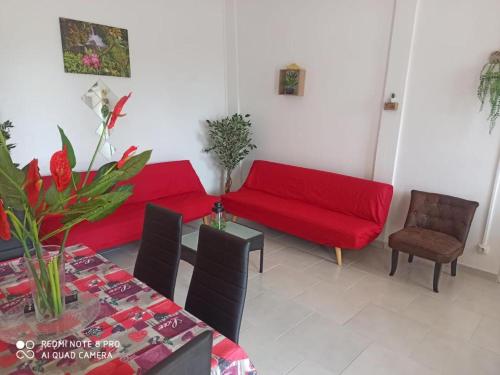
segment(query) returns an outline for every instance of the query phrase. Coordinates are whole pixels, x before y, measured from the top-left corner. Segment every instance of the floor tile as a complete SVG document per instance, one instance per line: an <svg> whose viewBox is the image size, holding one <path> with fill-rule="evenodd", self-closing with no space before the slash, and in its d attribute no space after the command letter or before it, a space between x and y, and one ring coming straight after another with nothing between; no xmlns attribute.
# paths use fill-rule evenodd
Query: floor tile
<svg viewBox="0 0 500 375"><path fill-rule="evenodd" d="M349 291L352 295L356 295L369 297L371 302L388 310L399 311L403 309L407 306L419 295L420 291L418 287L400 282L396 280L371 275L361 280L350 288Z"/></svg>
<svg viewBox="0 0 500 375"><path fill-rule="evenodd" d="M111 262L115 264L124 269L128 269L134 266L135 262L135 256L129 252L123 249L118 248L113 250L102 252L101 255L108 259Z"/></svg>
<svg viewBox="0 0 500 375"><path fill-rule="evenodd" d="M249 258L249 279L250 279L258 275L260 270L260 261L261 251L251 251ZM269 255L270 254L264 253L263 271L265 272L278 265L279 263L267 260Z"/></svg>
<svg viewBox="0 0 500 375"><path fill-rule="evenodd" d="M492 351L500 355L500 321L498 320L487 317L483 317L477 329L471 338L471 342L481 347Z"/></svg>
<svg viewBox="0 0 500 375"><path fill-rule="evenodd" d="M409 358L402 356L395 352L377 344L373 344L357 357L341 375L429 375L437 375L438 373L424 366Z"/></svg>
<svg viewBox="0 0 500 375"><path fill-rule="evenodd" d="M452 360L448 367L443 372L444 375L468 375L472 374L479 375L498 375L500 372L500 355L496 353L469 345L465 345L459 351L456 356L452 355L455 360ZM452 357L449 353L444 355Z"/></svg>
<svg viewBox="0 0 500 375"><path fill-rule="evenodd" d="M500 320L500 283L482 279L480 278L467 275L467 287L464 286L460 292L455 300L455 304L468 310L476 312L495 319Z"/></svg>
<svg viewBox="0 0 500 375"><path fill-rule="evenodd" d="M405 254L401 254L397 272L392 278L389 274L391 251L372 245L358 251L343 250L344 265L339 268L332 250L248 221L240 221L265 233L265 271L262 275L258 271L260 253L256 251L250 254L249 280L240 337L240 342L261 374L267 375L334 374L398 374L487 375L500 374L500 284L460 268L456 277L449 275L449 266L445 266L441 277L439 294L432 291L433 263L419 258L409 265ZM132 273L135 262L139 241L101 253L111 261ZM193 267L181 260L179 267L174 301L184 307ZM184 225L183 231L187 233L197 229L201 220Z"/></svg>
<svg viewBox="0 0 500 375"><path fill-rule="evenodd" d="M297 271L284 265L279 265L259 275L251 280L253 286L257 288L262 288L276 292L289 298L295 297L304 292L308 287L318 283L319 280L311 276Z"/></svg>
<svg viewBox="0 0 500 375"><path fill-rule="evenodd" d="M344 326L366 336L390 349L404 355L408 355L415 344L423 339L425 335L429 330L428 326L412 319L407 318L396 312L384 309L374 305L370 304L347 323Z"/></svg>
<svg viewBox="0 0 500 375"><path fill-rule="evenodd" d="M352 287L356 283L367 277L369 274L353 267L345 266L340 267L335 263L324 260L302 270L304 272L319 279L330 283L341 289Z"/></svg>
<svg viewBox="0 0 500 375"><path fill-rule="evenodd" d="M468 342L438 331L430 331L421 342L416 345L412 351L411 358L443 374L464 375L472 374L483 375L489 375L498 374L500 367L500 355L494 353L490 351L472 345Z"/></svg>
<svg viewBox="0 0 500 375"><path fill-rule="evenodd" d="M302 322L277 340L284 345L284 349L299 352L308 360L317 364L326 370L334 374L338 374L343 370L364 350L369 346L371 340L365 336L348 329L336 323L332 320L317 314L312 314Z"/></svg>
<svg viewBox="0 0 500 375"><path fill-rule="evenodd" d="M302 362L298 365L298 366L288 373L288 375L312 375L310 374L319 375L331 375L335 373L326 369L322 366L315 362L307 360L306 360Z"/></svg>
<svg viewBox="0 0 500 375"><path fill-rule="evenodd" d="M277 265L284 265L294 269L298 271L302 271L308 267L324 261L319 257L313 256L305 251L297 248L291 247L286 247L278 250L270 254L265 256L264 261L265 266L271 268Z"/></svg>
<svg viewBox="0 0 500 375"><path fill-rule="evenodd" d="M276 341L266 341L264 342L252 340L248 340L245 334L241 334L239 343L245 350L257 370L258 375L283 375L288 373L298 366L302 362L305 360L304 354L299 350L292 349L282 342Z"/></svg>
<svg viewBox="0 0 500 375"><path fill-rule="evenodd" d="M418 321L424 324L428 324L434 329L453 336L467 340L470 339L479 324L481 317L478 313L472 312L455 305L452 301L442 300L425 295L420 295L409 305L403 310L403 314L408 317Z"/></svg>
<svg viewBox="0 0 500 375"><path fill-rule="evenodd" d="M301 294L293 299L303 305L311 308L325 316L333 320L338 324L344 324L356 315L366 306L370 303L370 295L357 295L352 293L346 288L342 288L330 283L321 281L308 288Z"/></svg>
<svg viewBox="0 0 500 375"><path fill-rule="evenodd" d="M298 324L307 317L312 314L312 310L278 294L268 291L250 300L245 304L244 315L244 319L252 324L253 328L252 333L272 339L277 338Z"/></svg>
<svg viewBox="0 0 500 375"><path fill-rule="evenodd" d="M287 246L289 245L286 242L279 238L275 238L264 236L264 244L265 252L266 254L270 254Z"/></svg>

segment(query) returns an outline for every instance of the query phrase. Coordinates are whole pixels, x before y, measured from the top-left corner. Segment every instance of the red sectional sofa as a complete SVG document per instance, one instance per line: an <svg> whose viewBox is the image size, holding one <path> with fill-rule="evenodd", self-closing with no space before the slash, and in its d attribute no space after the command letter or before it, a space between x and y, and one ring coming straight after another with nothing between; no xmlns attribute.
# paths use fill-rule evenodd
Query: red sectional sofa
<svg viewBox="0 0 500 375"><path fill-rule="evenodd" d="M67 241L67 245L82 243L98 251L124 244L141 238L144 218L145 205L150 202L170 209L183 215L183 221L188 222L209 215L214 204L220 198L207 194L191 164L188 160L181 161L165 162L147 165L139 174L126 183L134 184L133 195L127 200L125 204L108 217L96 223L84 222L74 227L70 233ZM50 217L45 220L42 230L43 233L49 233L60 225L60 217ZM49 244L61 244L63 234L50 239Z"/></svg>
<svg viewBox="0 0 500 375"><path fill-rule="evenodd" d="M341 264L341 248L361 249L372 241L381 233L387 217L393 193L392 185L333 173L266 161L256 160L252 166L248 177L240 190L223 196L222 201L227 211L236 216L245 218L316 243L336 248L338 264Z"/></svg>

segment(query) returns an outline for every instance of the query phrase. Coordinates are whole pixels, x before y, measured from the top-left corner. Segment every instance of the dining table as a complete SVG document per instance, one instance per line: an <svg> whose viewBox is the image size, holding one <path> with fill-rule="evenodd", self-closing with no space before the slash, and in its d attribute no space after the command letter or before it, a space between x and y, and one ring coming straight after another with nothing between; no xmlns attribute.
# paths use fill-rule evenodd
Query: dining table
<svg viewBox="0 0 500 375"><path fill-rule="evenodd" d="M91 294L98 299L97 318L88 325L71 331L56 340L37 342L31 347L21 348L15 343L0 341L0 374L22 375L37 374L69 374L112 375L143 374L198 335L207 330L213 331L213 344L211 356L211 375L256 375L257 371L243 348L219 333L175 303L153 290L126 271L84 245L77 245L65 249L65 295ZM0 312L13 301L24 298L30 300L30 285L27 277L23 257L0 263Z"/></svg>

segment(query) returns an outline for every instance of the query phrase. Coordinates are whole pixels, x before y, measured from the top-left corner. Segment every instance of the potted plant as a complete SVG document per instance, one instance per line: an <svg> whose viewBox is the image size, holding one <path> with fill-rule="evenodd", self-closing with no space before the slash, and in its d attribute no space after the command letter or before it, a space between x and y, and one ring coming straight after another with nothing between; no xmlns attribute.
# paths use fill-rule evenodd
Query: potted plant
<svg viewBox="0 0 500 375"><path fill-rule="evenodd" d="M12 122L8 120L0 124L0 132L6 141L8 141L10 138L10 131L13 127ZM7 144L7 148L9 152L11 150L16 146L12 144L11 144Z"/></svg>
<svg viewBox="0 0 500 375"><path fill-rule="evenodd" d="M496 121L500 116L500 51L496 51L490 55L488 63L484 65L480 75L480 82L478 90L478 96L481 103L481 112L483 109L485 103L489 96L490 110L488 119L490 122L490 135L496 125Z"/></svg>
<svg viewBox="0 0 500 375"><path fill-rule="evenodd" d="M22 245L37 319L42 322L58 319L64 312L64 247L70 230L76 225L84 221L94 222L109 216L131 196L133 187L122 183L140 172L149 159L151 150L132 156L137 147L133 146L126 151L120 161L105 164L96 173L93 179L89 179L98 151L103 142L106 131L114 127L123 107L130 95L122 97L104 121L100 138L92 159L86 172L75 172L76 159L73 147L63 130L59 128L62 144L61 150L54 153L50 160L51 178L44 182L40 175L37 159L33 159L28 165L21 169L12 161L5 138L0 131L0 239L7 240L14 236ZM40 232L45 218L53 214L60 218L60 226L51 232L44 235ZM64 238L60 247L45 246L46 241L59 233L64 233ZM15 214L22 211L22 217Z"/></svg>
<svg viewBox="0 0 500 375"><path fill-rule="evenodd" d="M295 70L289 70L285 73L283 85L285 90L285 94L290 95L291 95L295 94L297 87L299 83L299 71Z"/></svg>
<svg viewBox="0 0 500 375"><path fill-rule="evenodd" d="M250 115L235 114L220 120L213 121L207 120L209 140L209 147L205 148L203 152L213 152L219 163L224 169L226 174L225 189L225 193L231 192L232 180L231 175L233 171L242 160L248 155L250 151L256 148L256 145L252 143Z"/></svg>

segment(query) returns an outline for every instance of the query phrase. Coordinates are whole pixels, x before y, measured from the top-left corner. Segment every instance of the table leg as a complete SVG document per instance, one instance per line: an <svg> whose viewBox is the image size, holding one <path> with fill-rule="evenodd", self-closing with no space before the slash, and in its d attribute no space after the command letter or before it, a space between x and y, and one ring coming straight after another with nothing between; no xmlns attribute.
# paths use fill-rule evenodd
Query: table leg
<svg viewBox="0 0 500 375"><path fill-rule="evenodd" d="M260 260L260 268L259 273L263 273L263 262L264 252L264 248L261 249Z"/></svg>

